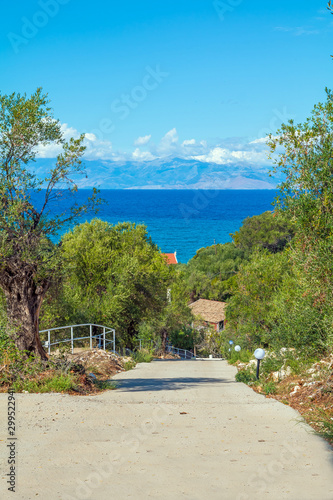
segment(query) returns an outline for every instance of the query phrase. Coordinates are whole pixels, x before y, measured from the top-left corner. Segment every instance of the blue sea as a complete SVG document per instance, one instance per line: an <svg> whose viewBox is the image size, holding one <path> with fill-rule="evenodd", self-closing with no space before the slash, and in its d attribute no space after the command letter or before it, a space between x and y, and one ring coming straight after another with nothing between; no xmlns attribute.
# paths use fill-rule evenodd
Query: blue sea
<svg viewBox="0 0 333 500"><path fill-rule="evenodd" d="M100 209L97 217L114 224L118 222L128 221L145 224L152 239L160 248L162 252L177 252L178 262L186 263L193 257L198 249L218 243L225 243L232 240L230 233L237 231L246 217L257 215L268 210L272 210L272 204L277 192L273 190L208 190L202 191L180 190L101 190L100 195L106 202ZM79 190L76 196L77 203L82 203L91 193L87 190ZM66 205L55 207L55 211L62 210ZM92 216L83 218L89 220L96 216Z"/></svg>

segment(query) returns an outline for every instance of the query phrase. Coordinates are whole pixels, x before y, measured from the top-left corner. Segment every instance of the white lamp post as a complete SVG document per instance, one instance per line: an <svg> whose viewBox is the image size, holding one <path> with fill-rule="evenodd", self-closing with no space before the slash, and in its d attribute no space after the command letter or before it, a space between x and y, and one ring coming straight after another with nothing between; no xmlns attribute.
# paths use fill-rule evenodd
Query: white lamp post
<svg viewBox="0 0 333 500"><path fill-rule="evenodd" d="M265 350L260 348L259 348L255 350L254 355L257 360L257 366L256 379L259 380L259 376L260 362L264 357L265 355Z"/></svg>

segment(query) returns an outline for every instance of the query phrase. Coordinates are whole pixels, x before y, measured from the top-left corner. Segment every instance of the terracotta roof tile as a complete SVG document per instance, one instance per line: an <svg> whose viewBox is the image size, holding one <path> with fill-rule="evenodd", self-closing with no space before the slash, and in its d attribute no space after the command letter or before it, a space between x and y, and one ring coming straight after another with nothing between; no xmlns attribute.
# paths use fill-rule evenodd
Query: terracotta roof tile
<svg viewBox="0 0 333 500"><path fill-rule="evenodd" d="M178 264L177 258L176 256L176 252L172 253L162 253L162 255L165 259L168 265L169 264Z"/></svg>

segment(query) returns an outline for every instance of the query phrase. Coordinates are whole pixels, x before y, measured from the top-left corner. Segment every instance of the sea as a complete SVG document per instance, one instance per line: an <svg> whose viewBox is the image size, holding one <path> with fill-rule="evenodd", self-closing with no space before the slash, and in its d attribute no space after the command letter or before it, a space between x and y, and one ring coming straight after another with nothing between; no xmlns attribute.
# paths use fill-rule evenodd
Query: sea
<svg viewBox="0 0 333 500"><path fill-rule="evenodd" d="M106 202L101 205L97 217L114 224L120 222L129 221L146 225L149 234L153 240L163 252L177 252L177 258L179 262L186 263L193 257L198 249L220 243L232 242L231 234L238 230L245 218L260 214L265 211L273 209L273 201L277 194L275 190L147 190L101 190L99 196ZM88 190L80 190L74 195L78 204L83 203L92 192ZM69 202L64 201L51 207L54 213L63 211ZM35 200L37 206L41 204L42 191ZM97 215L90 215L84 217L81 221L90 220ZM64 228L64 232L69 228Z"/></svg>

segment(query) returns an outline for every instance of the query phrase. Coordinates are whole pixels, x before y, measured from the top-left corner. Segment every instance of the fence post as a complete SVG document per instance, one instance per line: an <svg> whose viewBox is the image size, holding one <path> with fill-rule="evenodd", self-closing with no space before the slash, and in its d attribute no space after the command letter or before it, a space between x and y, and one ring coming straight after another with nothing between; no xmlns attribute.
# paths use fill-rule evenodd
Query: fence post
<svg viewBox="0 0 333 500"><path fill-rule="evenodd" d="M105 351L105 327L103 327L103 348Z"/></svg>
<svg viewBox="0 0 333 500"><path fill-rule="evenodd" d="M48 353L50 356L51 352L50 337L51 333L50 335L50 330L48 330Z"/></svg>
<svg viewBox="0 0 333 500"><path fill-rule="evenodd" d="M71 345L72 355L74 352L74 348L73 333L73 327L71 327Z"/></svg>
<svg viewBox="0 0 333 500"><path fill-rule="evenodd" d="M92 349L92 324L90 324L90 349Z"/></svg>

